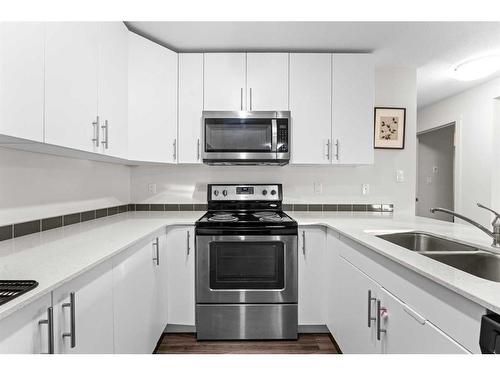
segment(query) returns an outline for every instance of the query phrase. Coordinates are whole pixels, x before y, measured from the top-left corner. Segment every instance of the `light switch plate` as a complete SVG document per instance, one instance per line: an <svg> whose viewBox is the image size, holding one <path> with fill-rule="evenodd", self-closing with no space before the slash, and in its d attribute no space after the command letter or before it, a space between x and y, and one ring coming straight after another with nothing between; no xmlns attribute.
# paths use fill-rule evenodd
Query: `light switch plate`
<svg viewBox="0 0 500 375"><path fill-rule="evenodd" d="M157 190L156 184L155 183L152 183L148 184L148 192L152 194L156 194Z"/></svg>
<svg viewBox="0 0 500 375"><path fill-rule="evenodd" d="M401 183L405 181L404 171L402 170L397 170L396 173L396 182Z"/></svg>
<svg viewBox="0 0 500 375"><path fill-rule="evenodd" d="M322 183L316 182L314 182L314 193L317 194L321 194L322 192Z"/></svg>

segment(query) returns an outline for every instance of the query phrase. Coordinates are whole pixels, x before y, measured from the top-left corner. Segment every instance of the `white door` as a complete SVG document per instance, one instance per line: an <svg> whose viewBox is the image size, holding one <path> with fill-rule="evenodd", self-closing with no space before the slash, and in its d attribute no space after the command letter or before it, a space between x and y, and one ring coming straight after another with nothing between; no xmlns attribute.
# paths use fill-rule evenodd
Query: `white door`
<svg viewBox="0 0 500 375"><path fill-rule="evenodd" d="M159 333L158 339L167 326L168 320L168 275L167 252L166 234L158 235L158 245L159 247L157 256L159 255L157 263L156 281L155 286L155 291L157 298L157 303L158 313L156 321L157 323L157 327L154 331Z"/></svg>
<svg viewBox="0 0 500 375"><path fill-rule="evenodd" d="M98 111L101 123L100 146L101 152L113 156L127 158L128 129L127 118L128 84L128 30L123 22L100 22L99 69Z"/></svg>
<svg viewBox="0 0 500 375"><path fill-rule="evenodd" d="M288 67L289 53L247 53L247 110L269 111L280 110L288 110Z"/></svg>
<svg viewBox="0 0 500 375"><path fill-rule="evenodd" d="M178 53L179 63L179 73L178 136L179 163L201 163L201 120L203 108L203 53Z"/></svg>
<svg viewBox="0 0 500 375"><path fill-rule="evenodd" d="M53 292L55 344L55 352L62 354L100 354L113 353L113 292L112 267L111 262L106 262L92 269L76 279L64 284Z"/></svg>
<svg viewBox="0 0 500 375"><path fill-rule="evenodd" d="M0 27L0 134L22 138L39 142L43 142L44 85L44 57L45 27L44 23L34 22L19 23L15 22L1 22Z"/></svg>
<svg viewBox="0 0 500 375"><path fill-rule="evenodd" d="M157 264L156 237L155 237L142 244L129 249L114 259L113 274L113 286L114 318L115 322L114 337L115 353L145 354L152 353L163 332L159 325L161 307L158 299L160 295L158 282L159 265Z"/></svg>
<svg viewBox="0 0 500 375"><path fill-rule="evenodd" d="M168 278L168 299L170 302L168 305L168 324L188 325L195 326L195 266L194 259L195 255L194 242L194 228L191 226L183 226L181 227L172 227L167 230L167 256Z"/></svg>
<svg viewBox="0 0 500 375"><path fill-rule="evenodd" d="M409 306L384 289L382 287L377 297L380 301L381 313L377 314L381 320L380 325L381 329L387 331L380 334L379 349L381 353L396 354L465 354L469 352L459 344L444 333Z"/></svg>
<svg viewBox="0 0 500 375"><path fill-rule="evenodd" d="M379 293L379 286L366 275L356 268L342 257L338 257L338 264L337 271L344 284L338 286L340 289L338 299L336 302L340 307L335 318L335 324L337 328L335 331L335 338L343 353L350 354L365 354L376 353L378 349L376 337L376 323L375 319L369 321L369 317L375 318L376 310L375 312L376 305L375 300Z"/></svg>
<svg viewBox="0 0 500 375"><path fill-rule="evenodd" d="M204 53L204 110L226 111L238 111L247 110L245 93L246 87L245 81L246 79L246 53Z"/></svg>
<svg viewBox="0 0 500 375"><path fill-rule="evenodd" d="M51 294L49 293L19 310L0 321L0 354L45 354L49 352L49 326L48 321L49 317L48 308L52 309Z"/></svg>
<svg viewBox="0 0 500 375"><path fill-rule="evenodd" d="M129 159L154 162L175 163L177 159L177 54L170 50L136 34L129 32L129 91L128 102L129 110L128 114L129 124Z"/></svg>
<svg viewBox="0 0 500 375"><path fill-rule="evenodd" d="M93 139L95 139L97 110L98 80L98 52L99 24L94 22L48 22L46 26L45 67L45 142L51 144L87 151L98 151L99 147Z"/></svg>
<svg viewBox="0 0 500 375"><path fill-rule="evenodd" d="M331 164L331 155L329 148L331 137L331 127L332 83L331 54L323 53L290 53L290 109L292 118L291 125L292 139L291 156L293 164Z"/></svg>
<svg viewBox="0 0 500 375"><path fill-rule="evenodd" d="M324 229L319 227L301 227L299 231L298 266L298 273L299 277L298 282L298 321L299 325L321 325L325 324L324 308L325 294L325 284L323 268L325 261L325 257L326 235Z"/></svg>
<svg viewBox="0 0 500 375"><path fill-rule="evenodd" d="M333 72L332 147L332 161L337 164L373 164L374 153L373 142L374 80L374 60L372 54L333 54L333 62L332 66Z"/></svg>

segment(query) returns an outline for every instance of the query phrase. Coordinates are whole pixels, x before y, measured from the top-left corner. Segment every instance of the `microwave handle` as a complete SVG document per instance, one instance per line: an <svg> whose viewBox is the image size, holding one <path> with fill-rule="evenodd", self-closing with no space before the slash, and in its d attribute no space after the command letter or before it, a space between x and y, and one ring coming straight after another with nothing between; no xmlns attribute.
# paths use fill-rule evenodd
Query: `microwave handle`
<svg viewBox="0 0 500 375"><path fill-rule="evenodd" d="M277 121L276 119L272 119L271 121L272 131L272 140L271 151L273 152L277 152L277 142L278 144L277 135Z"/></svg>

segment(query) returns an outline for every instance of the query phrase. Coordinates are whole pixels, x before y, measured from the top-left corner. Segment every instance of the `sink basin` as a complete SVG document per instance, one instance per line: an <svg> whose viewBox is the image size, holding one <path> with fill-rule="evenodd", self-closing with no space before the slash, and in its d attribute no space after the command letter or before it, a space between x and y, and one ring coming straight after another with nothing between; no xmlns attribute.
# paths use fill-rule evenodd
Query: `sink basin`
<svg viewBox="0 0 500 375"><path fill-rule="evenodd" d="M400 233L396 233L377 235L378 237L412 251L421 252L440 252L461 251L459 252L468 251L477 251L477 248L428 234L420 232L404 232Z"/></svg>
<svg viewBox="0 0 500 375"><path fill-rule="evenodd" d="M481 278L497 282L500 282L500 256L490 253L479 251L474 252L460 253L427 253L422 255L436 260L440 262L468 273Z"/></svg>

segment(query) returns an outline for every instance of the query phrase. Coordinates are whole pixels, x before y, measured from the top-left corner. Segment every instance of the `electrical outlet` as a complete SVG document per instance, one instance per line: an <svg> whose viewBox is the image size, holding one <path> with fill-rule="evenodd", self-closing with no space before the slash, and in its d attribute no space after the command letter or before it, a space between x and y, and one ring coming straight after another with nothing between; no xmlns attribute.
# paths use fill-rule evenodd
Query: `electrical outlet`
<svg viewBox="0 0 500 375"><path fill-rule="evenodd" d="M314 182L314 193L317 194L321 194L322 192L322 183L316 182Z"/></svg>
<svg viewBox="0 0 500 375"><path fill-rule="evenodd" d="M426 184L430 184L428 185L432 184L432 176L428 176L426 179Z"/></svg>
<svg viewBox="0 0 500 375"><path fill-rule="evenodd" d="M156 194L157 190L156 184L155 183L152 183L148 184L148 192L152 194Z"/></svg>
<svg viewBox="0 0 500 375"><path fill-rule="evenodd" d="M369 193L369 184L362 184L362 194L364 195L368 195Z"/></svg>

